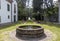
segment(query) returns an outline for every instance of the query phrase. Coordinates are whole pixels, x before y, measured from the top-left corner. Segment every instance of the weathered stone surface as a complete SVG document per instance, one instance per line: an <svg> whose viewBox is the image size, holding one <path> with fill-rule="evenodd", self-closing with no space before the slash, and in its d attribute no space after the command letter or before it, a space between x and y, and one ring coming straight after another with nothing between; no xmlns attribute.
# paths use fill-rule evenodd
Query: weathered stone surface
<svg viewBox="0 0 60 41"><path fill-rule="evenodd" d="M44 35L44 29L40 26L31 26L31 29L30 27L29 29L30 26L21 26L22 27L19 26L16 30L16 36L19 37L39 37L43 35ZM24 27L28 27L26 28Z"/></svg>

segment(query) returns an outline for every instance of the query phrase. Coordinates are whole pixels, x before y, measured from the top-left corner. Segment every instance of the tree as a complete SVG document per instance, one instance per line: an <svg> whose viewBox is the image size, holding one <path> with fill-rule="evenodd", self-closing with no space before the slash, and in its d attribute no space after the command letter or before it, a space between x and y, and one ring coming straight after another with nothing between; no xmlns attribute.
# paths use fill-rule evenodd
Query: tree
<svg viewBox="0 0 60 41"><path fill-rule="evenodd" d="M33 0L33 17L37 20L42 20L43 12L43 7L42 9L43 4L43 0Z"/></svg>
<svg viewBox="0 0 60 41"><path fill-rule="evenodd" d="M49 0L47 3L47 0L45 0L44 5L45 3L46 8L44 10L46 16L49 22L50 21L57 21L58 13L58 7L56 6L54 6L54 4L52 0ZM50 4L49 5L49 3L50 3ZM45 17L45 19L46 19L46 18Z"/></svg>
<svg viewBox="0 0 60 41"><path fill-rule="evenodd" d="M43 3L43 0L33 0L33 11L37 13L38 11L41 12L42 8L41 7Z"/></svg>
<svg viewBox="0 0 60 41"><path fill-rule="evenodd" d="M22 1L24 0L18 0L18 19L21 20L26 20L27 14L27 10L25 8L26 0Z"/></svg>

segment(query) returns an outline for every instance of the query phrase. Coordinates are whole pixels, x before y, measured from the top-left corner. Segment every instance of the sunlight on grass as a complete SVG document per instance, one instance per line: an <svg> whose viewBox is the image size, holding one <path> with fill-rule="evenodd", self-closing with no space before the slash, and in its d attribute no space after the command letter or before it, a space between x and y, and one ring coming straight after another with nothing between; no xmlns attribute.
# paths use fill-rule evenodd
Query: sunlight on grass
<svg viewBox="0 0 60 41"><path fill-rule="evenodd" d="M17 26L17 27L21 25L39 25L42 26L43 28L48 29L51 31L55 34L57 35L57 40L55 40L55 41L60 41L60 25L59 24L45 23L44 24L38 24L34 22L27 22L23 24L22 23L19 23L19 22L15 24L10 25L3 27L0 28L0 41L4 41L4 38L8 37L9 35L8 34L5 34L5 32L8 33L9 31L15 30ZM54 40L53 41L54 41Z"/></svg>

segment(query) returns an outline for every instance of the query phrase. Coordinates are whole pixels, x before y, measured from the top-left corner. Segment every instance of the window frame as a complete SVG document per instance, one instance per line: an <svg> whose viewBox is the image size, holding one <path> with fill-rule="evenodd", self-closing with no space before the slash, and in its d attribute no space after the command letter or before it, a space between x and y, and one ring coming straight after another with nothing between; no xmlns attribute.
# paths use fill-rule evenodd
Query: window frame
<svg viewBox="0 0 60 41"><path fill-rule="evenodd" d="M16 4L14 4L14 13L16 13Z"/></svg>
<svg viewBox="0 0 60 41"><path fill-rule="evenodd" d="M10 11L10 6L11 5L7 4L7 11Z"/></svg>
<svg viewBox="0 0 60 41"><path fill-rule="evenodd" d="M1 15L0 17L0 24L1 22Z"/></svg>
<svg viewBox="0 0 60 41"><path fill-rule="evenodd" d="M10 19L10 16L8 14L8 19Z"/></svg>
<svg viewBox="0 0 60 41"><path fill-rule="evenodd" d="M1 8L1 0L0 1L0 10Z"/></svg>

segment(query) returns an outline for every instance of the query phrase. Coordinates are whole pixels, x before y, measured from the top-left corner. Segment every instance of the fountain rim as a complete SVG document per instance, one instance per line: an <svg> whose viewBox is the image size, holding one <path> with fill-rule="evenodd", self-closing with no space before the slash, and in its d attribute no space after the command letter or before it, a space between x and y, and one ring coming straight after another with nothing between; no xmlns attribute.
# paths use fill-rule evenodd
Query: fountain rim
<svg viewBox="0 0 60 41"><path fill-rule="evenodd" d="M20 25L22 26L18 26L17 29L22 30L36 30L45 29L41 26L37 25ZM33 29L29 29L19 28L24 26L37 26L35 27L39 26L40 28Z"/></svg>

